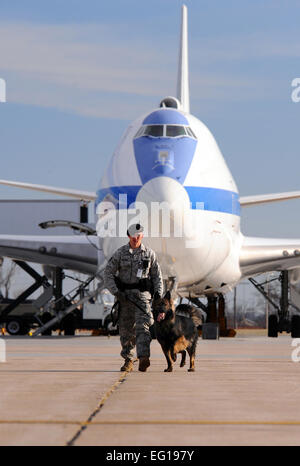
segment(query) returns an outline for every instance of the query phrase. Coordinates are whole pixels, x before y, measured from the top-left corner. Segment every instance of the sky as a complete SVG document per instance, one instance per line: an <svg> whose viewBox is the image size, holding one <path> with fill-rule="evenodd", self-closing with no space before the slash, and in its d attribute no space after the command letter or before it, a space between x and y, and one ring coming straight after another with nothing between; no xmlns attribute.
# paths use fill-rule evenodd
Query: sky
<svg viewBox="0 0 300 466"><path fill-rule="evenodd" d="M6 103L0 103L1 178L92 191L96 190L107 163L124 131L133 119L155 108L164 96L175 95L181 8L182 0L113 0L109 2L69 0L1 0L0 35L0 78L5 79L7 88ZM300 76L300 0L186 0L189 19L189 52L191 113L205 123L212 132L234 177L241 196L246 195L300 190L300 159L299 138L300 104L292 101L292 80ZM300 238L300 199L266 206L247 207L242 210L242 232L247 235L258 236ZM52 198L48 195L2 186L0 192L1 199Z"/></svg>

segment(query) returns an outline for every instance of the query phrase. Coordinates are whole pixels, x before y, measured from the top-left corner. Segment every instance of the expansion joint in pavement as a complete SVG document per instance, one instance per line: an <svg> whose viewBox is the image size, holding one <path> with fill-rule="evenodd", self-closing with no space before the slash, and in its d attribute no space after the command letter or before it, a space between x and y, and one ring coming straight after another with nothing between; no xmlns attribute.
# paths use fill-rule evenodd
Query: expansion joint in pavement
<svg viewBox="0 0 300 466"><path fill-rule="evenodd" d="M129 372L123 372L119 378L107 391L104 395L99 402L97 406L85 422L83 422L81 426L72 438L66 444L66 446L73 446L76 441L80 436L82 433L88 426L96 415L99 413L106 401L112 394L125 380Z"/></svg>

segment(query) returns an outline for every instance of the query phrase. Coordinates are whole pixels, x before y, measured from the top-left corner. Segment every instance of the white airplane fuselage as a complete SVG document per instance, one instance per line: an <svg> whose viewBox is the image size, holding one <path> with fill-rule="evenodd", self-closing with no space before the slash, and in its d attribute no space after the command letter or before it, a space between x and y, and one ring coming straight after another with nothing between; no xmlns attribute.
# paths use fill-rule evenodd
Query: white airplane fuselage
<svg viewBox="0 0 300 466"><path fill-rule="evenodd" d="M48 238L2 235L0 245L2 256L25 260L90 274L101 276L108 260L117 249L128 241L126 233L129 226L135 223L143 224L145 231L144 242L156 252L165 278L177 279L177 292L182 296L198 296L229 291L242 279L272 271L291 270L291 283L299 283L300 251L300 239L245 237L240 230L240 207L300 198L300 191L246 196L239 198L237 187L213 136L206 126L190 113L188 58L188 38L187 7L183 4L179 50L176 97L167 97L162 100L159 107L135 120L128 128L121 139L104 174L98 192L94 192L7 180L0 180L0 184L66 196L78 199L85 203L96 200L97 235L101 238L97 261L94 254L95 250L87 252L85 245L96 246L97 237L87 241L76 236ZM85 227L79 231L88 231Z"/></svg>
<svg viewBox="0 0 300 466"><path fill-rule="evenodd" d="M131 223L142 223L145 228L144 243L148 245L156 252L161 265L164 277L176 277L180 294L185 295L201 295L213 292L225 292L234 287L241 277L239 258L242 236L240 232L240 207L237 187L214 138L208 129L200 120L178 108L159 108L134 121L127 129L110 161L101 183L96 204L99 217L97 228L105 258L109 259L116 249L127 242L126 229ZM104 234L100 227L107 218L107 212L114 208L117 220L115 231L110 235ZM119 227L122 222L126 225L121 232ZM159 208L164 213L159 216Z"/></svg>

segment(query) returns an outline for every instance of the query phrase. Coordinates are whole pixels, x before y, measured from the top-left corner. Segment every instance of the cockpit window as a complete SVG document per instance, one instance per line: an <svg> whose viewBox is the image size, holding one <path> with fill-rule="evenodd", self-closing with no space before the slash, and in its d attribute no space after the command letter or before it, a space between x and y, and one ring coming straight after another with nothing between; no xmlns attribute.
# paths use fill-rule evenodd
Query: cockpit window
<svg viewBox="0 0 300 466"><path fill-rule="evenodd" d="M144 130L143 136L164 137L163 136L163 125L148 125L150 126L146 126Z"/></svg>
<svg viewBox="0 0 300 466"><path fill-rule="evenodd" d="M138 131L135 137L136 138L141 137L143 135L145 127L142 126Z"/></svg>
<svg viewBox="0 0 300 466"><path fill-rule="evenodd" d="M174 125L167 125L166 131L166 135L167 137L171 137L186 136L185 128L184 126Z"/></svg>
<svg viewBox="0 0 300 466"><path fill-rule="evenodd" d="M177 125L145 125L140 128L136 134L134 138L139 138L144 136L176 138L181 137L190 137L196 139L197 138L192 130L189 126Z"/></svg>
<svg viewBox="0 0 300 466"><path fill-rule="evenodd" d="M190 127L186 127L186 129L189 135L194 138L197 139L194 133Z"/></svg>

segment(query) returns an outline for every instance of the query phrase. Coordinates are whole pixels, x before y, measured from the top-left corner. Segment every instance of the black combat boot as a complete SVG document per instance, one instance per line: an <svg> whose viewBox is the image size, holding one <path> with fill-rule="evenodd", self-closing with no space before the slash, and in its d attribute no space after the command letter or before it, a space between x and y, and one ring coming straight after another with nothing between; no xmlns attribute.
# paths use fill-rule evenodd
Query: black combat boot
<svg viewBox="0 0 300 466"><path fill-rule="evenodd" d="M146 372L147 368L150 366L150 361L149 357L140 357L139 360L139 371Z"/></svg>

